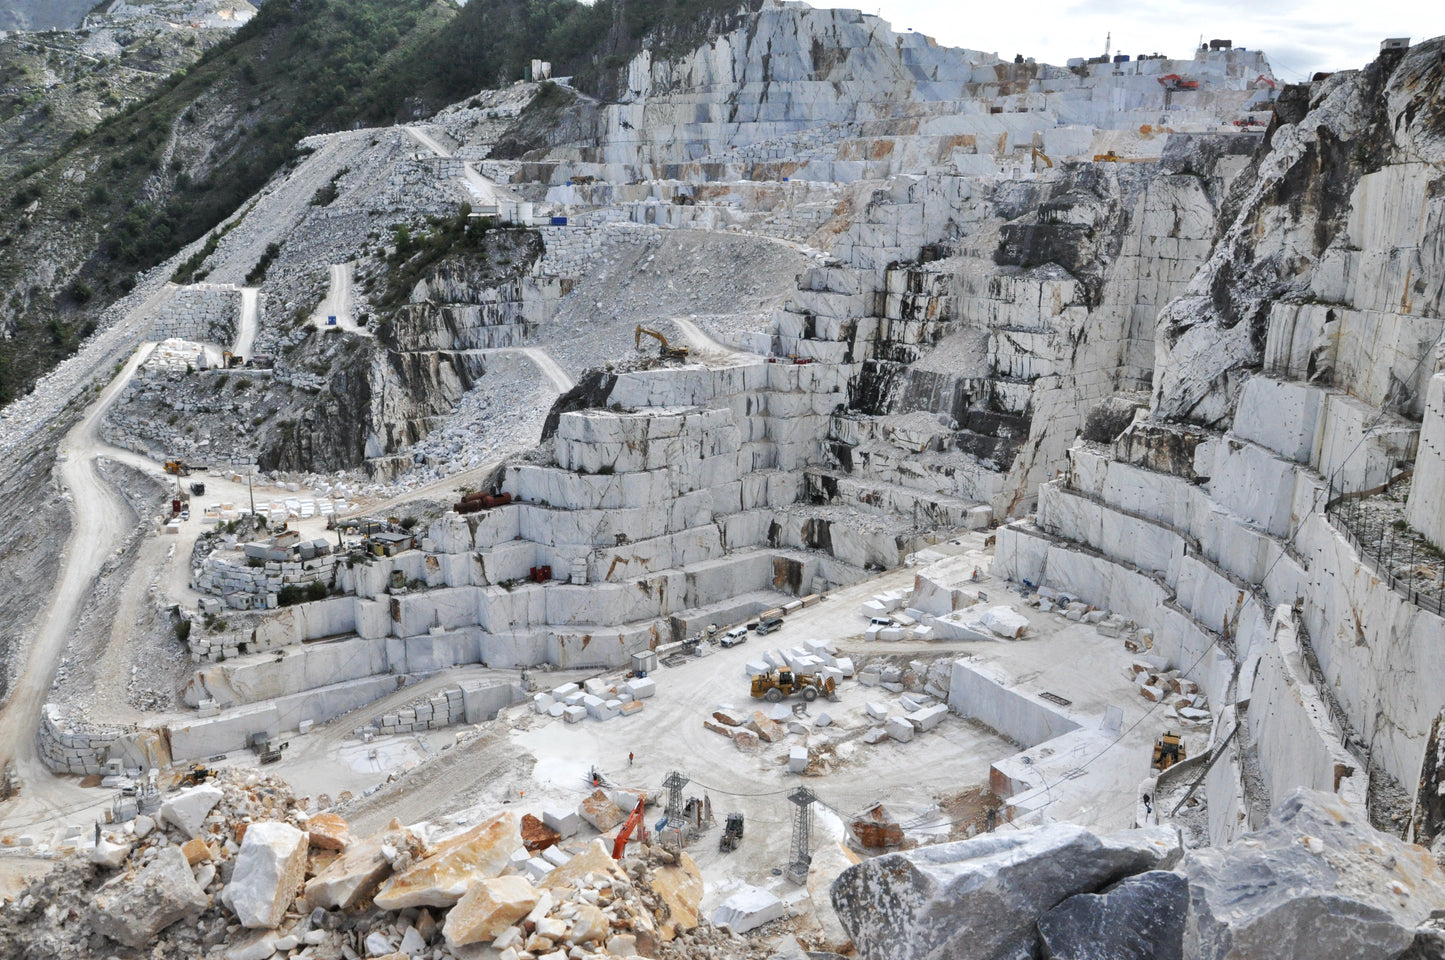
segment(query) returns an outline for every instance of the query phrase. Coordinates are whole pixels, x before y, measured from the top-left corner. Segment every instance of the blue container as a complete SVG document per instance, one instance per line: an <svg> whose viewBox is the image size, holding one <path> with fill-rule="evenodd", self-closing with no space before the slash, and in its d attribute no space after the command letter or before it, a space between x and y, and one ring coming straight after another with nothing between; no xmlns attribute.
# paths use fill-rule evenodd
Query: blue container
<svg viewBox="0 0 1445 960"><path fill-rule="evenodd" d="M567 216L552 216L550 219L550 225L555 226L567 226Z"/></svg>

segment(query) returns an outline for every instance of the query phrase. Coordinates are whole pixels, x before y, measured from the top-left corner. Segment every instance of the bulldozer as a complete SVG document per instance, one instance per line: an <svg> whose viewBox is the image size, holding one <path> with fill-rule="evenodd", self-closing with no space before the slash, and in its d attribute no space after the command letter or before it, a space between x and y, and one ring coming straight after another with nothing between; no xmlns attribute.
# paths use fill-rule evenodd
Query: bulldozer
<svg viewBox="0 0 1445 960"><path fill-rule="evenodd" d="M183 773L178 785L187 787L201 784L217 775L217 770L202 764L196 764Z"/></svg>
<svg viewBox="0 0 1445 960"><path fill-rule="evenodd" d="M1166 731L1154 745L1151 765L1153 769L1162 771L1187 758L1185 746L1180 735Z"/></svg>
<svg viewBox="0 0 1445 960"><path fill-rule="evenodd" d="M658 331L638 325L635 331L635 347L640 351L642 337L646 335L657 339L660 344L660 356L664 359L680 360L684 361L688 359L689 351L687 347L677 347L670 345L666 337Z"/></svg>
<svg viewBox="0 0 1445 960"><path fill-rule="evenodd" d="M165 473L180 476L189 476L190 470L185 462L178 460L166 460L164 466Z"/></svg>
<svg viewBox="0 0 1445 960"><path fill-rule="evenodd" d="M743 836L744 828L744 817L742 813L735 812L727 814L724 830L719 841L719 852L731 852L736 849Z"/></svg>
<svg viewBox="0 0 1445 960"><path fill-rule="evenodd" d="M836 682L832 677L825 679L815 674L799 674L786 669L758 675L752 678L750 693L753 698L776 703L788 696L800 692L804 700L811 702L821 694L831 699L836 699Z"/></svg>

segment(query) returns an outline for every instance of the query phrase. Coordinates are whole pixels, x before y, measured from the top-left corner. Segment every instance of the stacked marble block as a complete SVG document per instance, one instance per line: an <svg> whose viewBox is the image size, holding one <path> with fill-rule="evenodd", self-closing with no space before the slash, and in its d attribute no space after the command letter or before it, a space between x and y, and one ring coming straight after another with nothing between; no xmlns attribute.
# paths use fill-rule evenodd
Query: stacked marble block
<svg viewBox="0 0 1445 960"><path fill-rule="evenodd" d="M46 704L42 711L41 722L37 733L40 756L46 767L55 772L83 775L103 774L108 772L106 760L111 750L125 735L119 730L87 727L77 728L66 720L60 708L55 704Z"/></svg>
<svg viewBox="0 0 1445 960"><path fill-rule="evenodd" d="M557 301L571 288L556 276L528 276L482 286L465 273L420 282L413 293L411 302L399 313L394 322L405 327L415 320L418 329L407 334L423 349L446 350L491 349L525 344L530 328L550 320L555 313ZM437 310L446 311L446 323L437 323L426 314Z"/></svg>
<svg viewBox="0 0 1445 960"><path fill-rule="evenodd" d="M239 288L230 285L199 284L182 288L174 292L152 323L152 336L159 338L175 338L219 344L228 349L235 337L241 313L241 294Z"/></svg>
<svg viewBox="0 0 1445 960"><path fill-rule="evenodd" d="M500 486L517 498L513 503L466 517L448 514L432 524L420 550L341 570L342 585L358 594L357 626L417 642L434 630L453 631L479 626L488 664L621 665L632 651L667 641L667 617L753 592L805 592L816 575L830 583L855 581L865 565L897 565L897 537L835 527L831 554L813 552L806 520L789 515L802 493L802 468L816 458L831 410L843 401L847 373L837 367L756 362L718 369L688 366L622 374L598 408L562 414L552 440L555 466L522 462L506 466ZM427 591L387 597L391 572L428 583ZM529 583L532 568L551 566L553 581Z"/></svg>
<svg viewBox="0 0 1445 960"><path fill-rule="evenodd" d="M418 701L393 713L383 714L374 724L374 728L380 736L438 729L463 722L467 716L461 687L447 689L438 694Z"/></svg>
<svg viewBox="0 0 1445 960"><path fill-rule="evenodd" d="M596 130L601 147L577 147L574 159L594 165L584 172L612 181L675 175L691 180L812 179L843 183L884 178L946 161L959 152L1008 157L1042 139L1051 156L1090 156L1098 151L1090 132L1095 127L1131 132L1163 122L1175 130L1209 130L1251 108L1267 108L1274 88L1255 79L1269 74L1268 62L1257 52L1213 51L1187 61L1157 60L1063 68L1036 64L1004 64L991 54L938 46L913 33L893 33L885 22L853 11L817 10L782 4L766 6L742 28L673 61L657 60L646 50L630 62L623 101L601 110ZM1157 79L1172 72L1201 80L1201 90L1170 95ZM1146 152L1160 145L1142 137L1130 144ZM839 51L820 62L814 50Z"/></svg>
<svg viewBox="0 0 1445 960"><path fill-rule="evenodd" d="M570 682L548 692L540 692L533 695L532 701L534 712L562 719L568 723L577 723L588 718L598 721L606 721L621 716L633 716L643 709L642 701L655 695L657 685L653 679L644 677L630 679L621 684L613 685L602 679L593 677L580 684Z"/></svg>

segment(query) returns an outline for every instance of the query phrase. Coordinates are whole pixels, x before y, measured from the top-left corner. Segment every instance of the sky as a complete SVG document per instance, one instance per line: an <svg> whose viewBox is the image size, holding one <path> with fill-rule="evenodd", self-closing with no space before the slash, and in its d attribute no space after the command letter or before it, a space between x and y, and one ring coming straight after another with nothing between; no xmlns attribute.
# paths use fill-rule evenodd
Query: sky
<svg viewBox="0 0 1445 960"><path fill-rule="evenodd" d="M813 6L856 8L885 18L900 32L912 28L948 45L994 52L1007 60L1018 54L1062 66L1069 57L1102 55L1107 35L1112 34L1111 54L1161 53L1174 58L1190 58L1201 40L1220 38L1267 53L1275 75L1292 82L1307 78L1315 72L1360 68L1376 57L1382 38L1411 37L1414 42L1445 34L1445 5L1435 0L1315 0L1306 3L1295 0L1072 0L1032 0L980 3L975 0L861 0L835 3L811 0Z"/></svg>

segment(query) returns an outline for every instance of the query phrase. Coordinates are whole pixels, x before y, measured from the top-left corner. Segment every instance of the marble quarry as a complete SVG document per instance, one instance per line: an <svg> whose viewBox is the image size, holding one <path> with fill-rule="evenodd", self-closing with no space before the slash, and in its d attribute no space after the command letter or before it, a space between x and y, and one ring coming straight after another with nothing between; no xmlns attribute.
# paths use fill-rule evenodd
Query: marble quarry
<svg viewBox="0 0 1445 960"><path fill-rule="evenodd" d="M1405 834L1445 696L1445 519L1445 361L1439 233L1445 144L1433 117L1442 42L1384 51L1374 63L1300 86L1277 83L1260 51L1204 48L1192 57L1046 65L946 47L861 13L768 1L738 28L668 60L644 51L630 62L616 103L580 102L520 160L488 157L496 132L459 112L436 121L478 171L506 186L509 218L539 227L520 272L502 279L445 270L418 284L399 322L416 347L392 370L411 393L380 390L366 457L386 475L399 442L419 439L479 371L475 351L548 347L564 303L607 251L699 231L764 238L807 253L787 300L748 321L656 317L693 350L684 360L632 359L582 371L551 407L537 445L493 468L481 491L507 501L473 512L435 511L417 526L418 546L391 556L216 555L197 583L215 593L260 597L315 579L336 595L265 612L228 641L192 640L186 715L166 728L173 757L199 758L360 710L346 726L362 739L482 721L515 701L580 725L645 708L638 691L527 690L502 675L540 666L602 672L675 650L710 624L732 626L915 562L961 531L994 528L990 569L967 557L932 564L907 591L862 602L861 642L1029 644L1031 622L977 579L1007 580L1044 614L1093 627L1129 676L1112 682L1153 702L1188 695L1198 825L1221 859L1175 850L1173 808L1153 801L1184 784L1182 772L1142 780L1132 833L1106 836L1054 823L1027 767L1052 754L1057 768L1120 730L1009 684L994 666L964 657L927 670L930 693L1024 748L990 767L992 791L1021 830L936 852L896 854L846 870L831 897L862 956L1008 956L1035 931L1051 946L1100 942L1106 919L1156 895L1187 905L1187 919L1152 931L1137 955L1244 956L1233 945L1280 936L1277 919L1224 909L1251 849L1348 813L1329 843L1349 847L1364 823ZM985 944L939 904L979 877L1013 909ZM128 739L89 743L51 715L47 763L99 771ZM1368 935L1398 955L1424 916L1354 888L1346 893L1385 918ZM368 704L457 666L490 672L382 709ZM1061 850L1097 871L1070 888L1038 867ZM875 737L903 743L944 716L937 705ZM1198 89L1169 89L1171 73L1198 81ZM875 667L860 682L900 685Z"/></svg>

